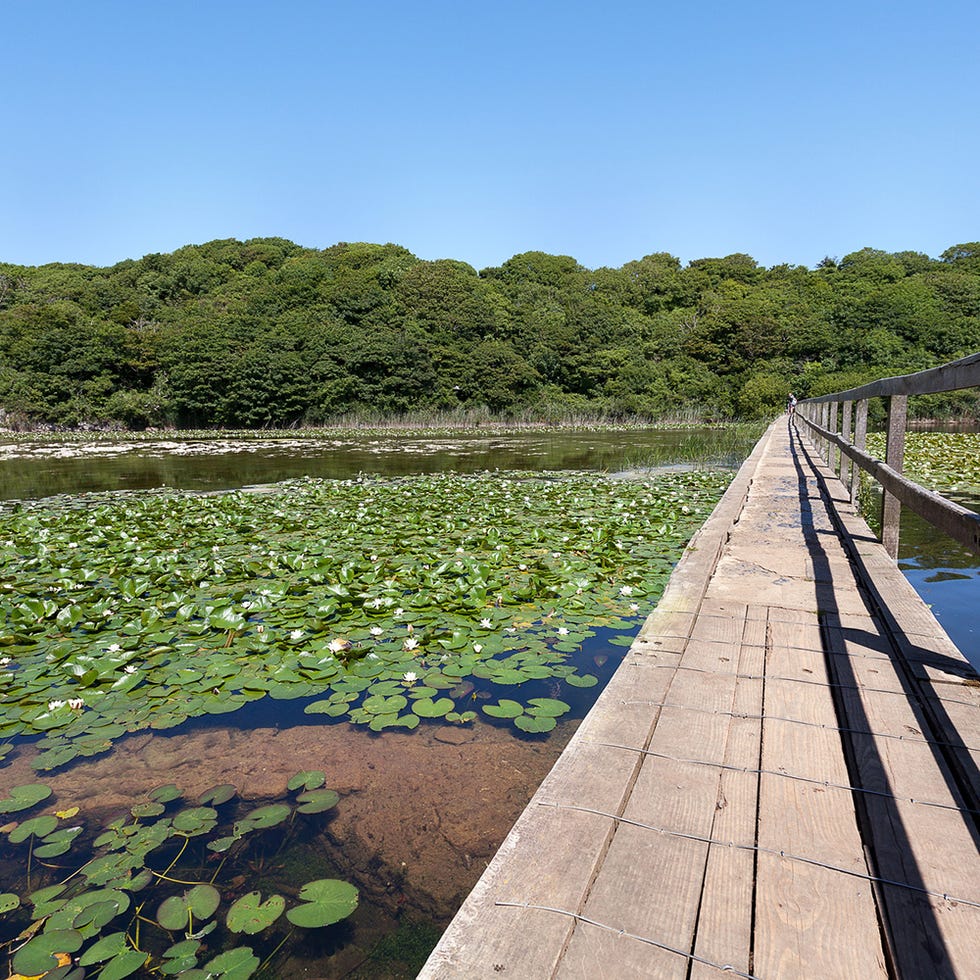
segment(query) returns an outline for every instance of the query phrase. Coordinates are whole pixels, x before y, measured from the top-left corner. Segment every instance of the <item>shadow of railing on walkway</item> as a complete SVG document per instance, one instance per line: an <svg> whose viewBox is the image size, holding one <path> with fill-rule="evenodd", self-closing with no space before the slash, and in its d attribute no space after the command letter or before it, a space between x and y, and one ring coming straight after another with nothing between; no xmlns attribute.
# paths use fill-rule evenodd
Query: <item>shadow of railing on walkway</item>
<svg viewBox="0 0 980 980"><path fill-rule="evenodd" d="M858 790L852 793L872 877L876 879L876 889L883 930L897 976L955 977L955 972L930 895L936 898L934 890L929 888L915 859L906 824L885 763L874 736L874 727L858 694L862 685L845 650L835 648L831 630L843 624L834 588L833 568L814 522L808 490L808 476L815 479L833 520L837 521L828 484L790 419L790 448L798 477L804 538L812 563L822 626L821 631L825 662L852 787L886 791L869 794ZM860 629L847 628L841 635L890 657L921 731L946 778L951 796L968 811L976 806L963 796L963 787L949 764L950 747L942 745L946 735L937 737L935 722L922 707L920 690L892 642ZM871 617L878 613L874 606L882 597L870 594L862 596ZM966 820L975 841L980 844L976 816ZM848 540L843 527L838 527L842 540Z"/></svg>

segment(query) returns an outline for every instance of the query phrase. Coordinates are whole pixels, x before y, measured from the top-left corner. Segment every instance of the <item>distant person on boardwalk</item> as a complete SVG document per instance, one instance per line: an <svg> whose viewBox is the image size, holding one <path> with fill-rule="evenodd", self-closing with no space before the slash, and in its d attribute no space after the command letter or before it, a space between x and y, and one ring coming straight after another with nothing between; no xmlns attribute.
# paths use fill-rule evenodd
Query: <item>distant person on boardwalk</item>
<svg viewBox="0 0 980 980"><path fill-rule="evenodd" d="M787 401L787 414L791 417L795 415L795 410L797 402L796 396L790 391Z"/></svg>

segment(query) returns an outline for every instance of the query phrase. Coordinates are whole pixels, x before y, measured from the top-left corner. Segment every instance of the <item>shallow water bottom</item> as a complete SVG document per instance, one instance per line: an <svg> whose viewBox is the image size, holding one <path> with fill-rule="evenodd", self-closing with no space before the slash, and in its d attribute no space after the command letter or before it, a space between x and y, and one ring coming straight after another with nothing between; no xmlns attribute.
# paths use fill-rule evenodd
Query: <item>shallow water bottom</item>
<svg viewBox="0 0 980 980"><path fill-rule="evenodd" d="M218 784L231 782L248 801L263 802L282 798L286 782L298 771L321 769L341 798L312 840L303 841L298 881L310 879L309 865L322 860L361 890L361 908L328 944L308 947L286 963L277 961L276 977L408 977L398 949L431 946L473 886L577 726L577 720L559 725L548 737L518 738L512 728L477 721L470 726L426 725L411 733L373 733L344 724L274 728L205 727L174 735L137 734L118 743L110 754L79 762L66 770L41 775L54 792L45 810L79 807L87 826L108 823L161 784L174 782L189 800ZM0 773L0 794L38 777L29 766L36 750L25 745ZM263 869L239 869L259 876Z"/></svg>

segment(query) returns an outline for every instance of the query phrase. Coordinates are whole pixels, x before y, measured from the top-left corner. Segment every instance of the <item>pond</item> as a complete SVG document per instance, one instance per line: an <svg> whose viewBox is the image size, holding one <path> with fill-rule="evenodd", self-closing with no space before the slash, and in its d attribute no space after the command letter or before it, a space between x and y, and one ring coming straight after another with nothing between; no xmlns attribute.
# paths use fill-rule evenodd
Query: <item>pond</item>
<svg viewBox="0 0 980 980"><path fill-rule="evenodd" d="M0 813L10 813L0 860L0 939L39 930L15 966L33 967L78 941L77 955L107 976L149 975L147 964L166 975L411 977L608 679L657 597L684 545L723 490L730 473L700 469L705 460L733 467L749 452L759 432L629 430L441 437L371 435L349 440L261 439L10 444L0 450L0 494L7 499L0 542L5 571L0 590L10 626L0 661L5 700L20 707L0 721ZM907 532L908 557L940 595L966 578L976 590L976 569ZM667 462L654 476L614 482L583 470L617 474Z"/></svg>
<svg viewBox="0 0 980 980"><path fill-rule="evenodd" d="M612 672L657 598L681 549L721 494L730 475L681 467L651 479L618 481L579 472L584 453L608 471L658 459L665 435L628 432L571 438L402 440L385 451L372 439L354 447L230 443L204 460L180 443L125 448L102 444L8 448L4 487L21 495L0 514L5 629L0 672L7 709L0 724L0 813L10 814L1 854L0 929L27 942L10 963L18 973L40 973L70 953L110 977L149 973L189 976L273 975L411 977ZM298 467L335 476L385 471L381 477L287 479ZM158 484L161 465L168 483L213 492L128 491ZM260 485L249 493L213 493L244 483Z"/></svg>

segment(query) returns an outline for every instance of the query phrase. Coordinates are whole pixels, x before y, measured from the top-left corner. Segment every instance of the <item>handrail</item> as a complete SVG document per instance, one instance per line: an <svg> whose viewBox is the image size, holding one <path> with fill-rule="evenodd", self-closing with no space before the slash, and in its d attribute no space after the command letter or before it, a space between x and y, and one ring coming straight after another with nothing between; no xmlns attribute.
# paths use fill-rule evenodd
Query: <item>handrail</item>
<svg viewBox="0 0 980 980"><path fill-rule="evenodd" d="M827 461L836 472L839 462L841 479L850 482L852 501L857 501L858 470L869 473L883 488L882 519L882 543L891 558L897 558L901 508L903 504L935 527L975 553L980 554L980 515L902 476L908 399L910 395L930 394L980 386L980 352L939 367L907 375L883 379L849 390L802 400L796 405L796 412L824 447ZM868 400L873 397L888 398L888 429L885 461L877 459L865 453L866 444ZM841 422L838 427L838 407L842 405Z"/></svg>

